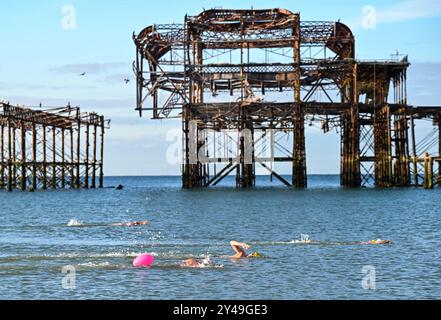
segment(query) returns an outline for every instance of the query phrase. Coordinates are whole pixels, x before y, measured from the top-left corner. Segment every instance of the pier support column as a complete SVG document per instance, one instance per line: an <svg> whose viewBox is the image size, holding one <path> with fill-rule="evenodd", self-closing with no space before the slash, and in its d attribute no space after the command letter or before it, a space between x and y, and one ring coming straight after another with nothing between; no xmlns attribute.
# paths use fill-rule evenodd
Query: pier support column
<svg viewBox="0 0 441 320"><path fill-rule="evenodd" d="M92 158L93 156L92 163L92 177L91 188L94 189L96 188L96 172L97 152L97 126L98 125L94 124L93 128L93 145Z"/></svg>
<svg viewBox="0 0 441 320"><path fill-rule="evenodd" d="M353 188L357 188L361 187L361 170L360 147L360 117L358 105L359 98L358 87L358 67L357 63L354 63L350 72L348 71L346 75L346 79L342 79L340 91L342 102L350 105L350 110L341 116L342 128L341 127L342 137L342 173L341 182L344 187Z"/></svg>
<svg viewBox="0 0 441 320"><path fill-rule="evenodd" d="M81 163L81 122L78 115L77 130L77 136L76 155L76 179L75 184L77 189L81 189L81 174L80 169Z"/></svg>
<svg viewBox="0 0 441 320"><path fill-rule="evenodd" d="M22 191L26 191L27 183L26 184L27 177L26 173L27 173L26 151L26 130L25 123L21 121L21 177L20 186Z"/></svg>
<svg viewBox="0 0 441 320"><path fill-rule="evenodd" d="M18 164L17 157L16 138L16 131L15 123L14 126L12 128L12 187L13 189L17 187L17 177L18 179L17 168Z"/></svg>
<svg viewBox="0 0 441 320"><path fill-rule="evenodd" d="M441 159L441 115L439 115L438 118L438 148L439 156ZM441 184L441 160L440 162L439 160L438 165L439 184Z"/></svg>
<svg viewBox="0 0 441 320"><path fill-rule="evenodd" d="M394 139L395 145L395 155L394 180L395 186L402 187L407 187L411 185L410 172L409 147L408 124L408 120L406 115L400 115L395 117L394 125L395 131L395 135Z"/></svg>
<svg viewBox="0 0 441 320"><path fill-rule="evenodd" d="M413 173L413 183L416 189L417 188L419 187L418 162L418 158L416 146L415 124L414 118L412 114L410 118L411 123L411 127L412 145L412 153Z"/></svg>
<svg viewBox="0 0 441 320"><path fill-rule="evenodd" d="M375 113L374 128L375 163L375 185L379 188L390 188L392 185L392 166L391 143L391 120L390 107L386 105L377 108Z"/></svg>
<svg viewBox="0 0 441 320"><path fill-rule="evenodd" d="M433 158L428 154L426 154L424 160L424 188L427 189L433 189Z"/></svg>
<svg viewBox="0 0 441 320"><path fill-rule="evenodd" d="M12 182L13 176L12 163L13 159L12 150L12 129L10 120L8 120L8 127L7 125L8 133L8 149L7 178L7 192L11 192L13 188Z"/></svg>
<svg viewBox="0 0 441 320"><path fill-rule="evenodd" d="M189 189L202 187L204 186L203 179L204 181L203 172L203 167L198 158L199 150L205 143L199 139L200 133L199 135L198 125L195 121L191 121L191 112L189 106L185 106L183 114L183 134L184 138L183 145L184 156L183 175L183 187Z"/></svg>
<svg viewBox="0 0 441 320"><path fill-rule="evenodd" d="M86 131L85 136L86 134L85 141L85 158L84 162L85 170L85 177L84 188L88 189L89 187L89 156L90 140L89 142L90 134L90 126L88 123L86 126Z"/></svg>
<svg viewBox="0 0 441 320"><path fill-rule="evenodd" d="M70 128L69 130L70 146L70 159L69 163L70 177L70 187L72 188L76 188L75 170L74 155L74 132L73 128Z"/></svg>
<svg viewBox="0 0 441 320"><path fill-rule="evenodd" d="M359 118L357 110L353 107L351 111L341 117L342 126L341 130L342 136L342 175L341 179L343 187L353 188L357 188L361 186L360 157L360 130L358 118Z"/></svg>
<svg viewBox="0 0 441 320"><path fill-rule="evenodd" d="M293 137L294 141L293 152L293 168L292 185L296 188L307 188L307 173L306 152L305 129L305 115L302 107L301 88L301 39L300 16L294 28L295 40L293 44L294 62L296 69L294 84L294 91L295 111L293 115L293 124L294 132Z"/></svg>
<svg viewBox="0 0 441 320"><path fill-rule="evenodd" d="M43 156L42 170L43 172L43 180L42 185L43 190L47 189L47 149L46 142L47 144L46 135L46 127L44 124L42 128L43 132L42 142Z"/></svg>
<svg viewBox="0 0 441 320"><path fill-rule="evenodd" d="M103 116L100 119L101 126L100 141L100 154L99 173L99 188L103 188L104 186L104 169L103 165L104 155L104 145L105 125L105 120Z"/></svg>
<svg viewBox="0 0 441 320"><path fill-rule="evenodd" d="M238 174L237 187L242 188L250 188L255 186L255 170L254 147L254 138L253 127L252 122L248 121L245 108L245 109L241 111L241 131L239 135L240 151L240 164L238 168Z"/></svg>
<svg viewBox="0 0 441 320"><path fill-rule="evenodd" d="M294 139L293 172L293 178L292 185L296 188L307 188L307 178L306 155L305 130L305 124L304 126L305 119L303 111L300 105L297 105L295 113L293 117L294 119Z"/></svg>
<svg viewBox="0 0 441 320"><path fill-rule="evenodd" d="M65 171L65 130L63 127L61 130L61 188L64 189L66 184Z"/></svg>
<svg viewBox="0 0 441 320"><path fill-rule="evenodd" d="M37 131L35 122L32 126L32 187L32 191L35 191L37 188Z"/></svg>
<svg viewBox="0 0 441 320"><path fill-rule="evenodd" d="M52 127L52 172L51 187L54 189L58 188L57 187L57 167L56 140L56 126Z"/></svg>
<svg viewBox="0 0 441 320"><path fill-rule="evenodd" d="M5 162L4 151L5 153L4 146L4 125L2 124L0 124L0 190L5 188L5 182L4 180L5 178Z"/></svg>

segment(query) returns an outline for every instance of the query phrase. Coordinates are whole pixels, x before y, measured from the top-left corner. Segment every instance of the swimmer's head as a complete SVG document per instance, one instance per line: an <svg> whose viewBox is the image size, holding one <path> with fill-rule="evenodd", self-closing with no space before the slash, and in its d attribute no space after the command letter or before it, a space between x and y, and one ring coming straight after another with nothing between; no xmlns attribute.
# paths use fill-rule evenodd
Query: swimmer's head
<svg viewBox="0 0 441 320"><path fill-rule="evenodd" d="M249 257L254 258L261 258L264 256L258 252L255 252L251 254L250 253Z"/></svg>

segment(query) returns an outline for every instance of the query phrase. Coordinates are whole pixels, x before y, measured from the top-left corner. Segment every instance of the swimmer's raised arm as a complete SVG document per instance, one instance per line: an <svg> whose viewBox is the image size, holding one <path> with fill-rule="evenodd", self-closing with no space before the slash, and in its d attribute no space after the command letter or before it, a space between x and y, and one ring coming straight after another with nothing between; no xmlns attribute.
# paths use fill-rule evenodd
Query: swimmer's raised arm
<svg viewBox="0 0 441 320"><path fill-rule="evenodd" d="M233 249L236 253L237 254L232 257L235 258L242 258L247 257L246 249L250 249L252 247L247 244L236 241L231 241L230 244Z"/></svg>

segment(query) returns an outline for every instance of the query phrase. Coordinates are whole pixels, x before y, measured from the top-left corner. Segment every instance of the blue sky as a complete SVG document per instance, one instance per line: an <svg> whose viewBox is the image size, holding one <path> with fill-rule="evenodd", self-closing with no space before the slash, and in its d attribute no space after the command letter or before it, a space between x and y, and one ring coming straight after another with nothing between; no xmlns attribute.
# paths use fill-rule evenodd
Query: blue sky
<svg viewBox="0 0 441 320"><path fill-rule="evenodd" d="M132 41L132 34L153 23L182 22L185 14L197 15L201 10L215 7L232 8L256 8L279 7L301 13L303 20L340 20L351 26L356 36L357 59L387 59L396 51L409 55L412 65L409 76L409 101L415 105L441 105L441 4L440 0L376 1L263 1L259 0L223 1L152 1L142 0L124 1L72 0L68 1L48 0L30 1L18 0L11 2L1 1L0 6L2 16L0 31L0 99L5 99L14 104L36 105L40 102L46 105L79 105L86 111L97 111L112 119L112 129L108 132L106 144L106 175L162 175L179 174L180 166L167 164L165 157L166 151L171 142L166 140L167 132L180 127L180 123L171 121L155 122L148 119L140 119L134 111L135 91L133 81L127 85L122 80L127 77L133 78L131 68L135 50ZM318 131L307 130L308 165L310 173L334 173L339 171L339 138L335 135L324 135ZM368 5L375 7L377 14L377 25L375 30L361 28L362 8ZM76 30L66 30L62 28L63 8L71 4L76 10ZM88 72L87 77L78 77L83 70Z"/></svg>

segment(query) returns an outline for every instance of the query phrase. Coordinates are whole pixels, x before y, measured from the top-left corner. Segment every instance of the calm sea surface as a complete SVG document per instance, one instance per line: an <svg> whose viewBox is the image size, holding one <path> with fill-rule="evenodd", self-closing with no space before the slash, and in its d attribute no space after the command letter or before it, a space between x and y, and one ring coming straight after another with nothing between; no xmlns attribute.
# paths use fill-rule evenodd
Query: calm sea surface
<svg viewBox="0 0 441 320"><path fill-rule="evenodd" d="M431 191L408 189L380 190L346 190L339 187L339 178L335 176L312 176L308 190L299 191L273 186L267 180L259 181L260 187L253 190L239 191L229 187L206 190L181 190L179 177L106 178L106 185L125 185L125 190L53 191L30 193L0 191L0 299L408 299L441 299L441 188ZM247 242L257 251L265 255L265 259L233 261L226 257L233 253L228 244L232 239ZM224 267L188 269L179 266L180 260L211 255L215 263ZM150 269L135 269L131 267L132 259L143 252L156 255L156 264ZM64 289L62 268L68 265L75 267L75 289ZM149 220L151 225L139 227L110 227L112 223ZM356 243L380 238L395 241L392 246L369 246ZM315 243L309 245L296 243L301 234L308 234ZM376 286L376 290L364 290L362 280ZM370 279L361 269L369 265Z"/></svg>

